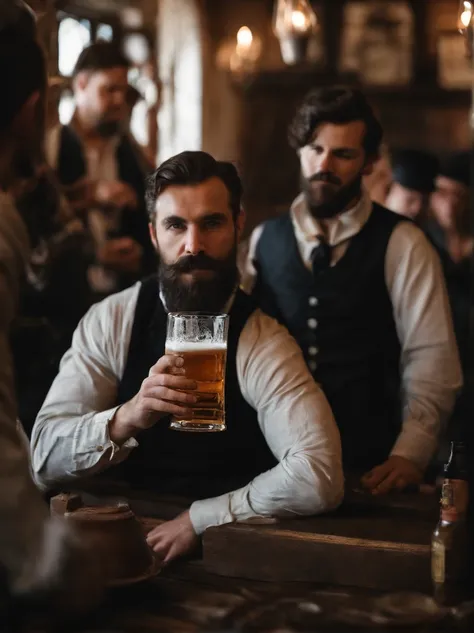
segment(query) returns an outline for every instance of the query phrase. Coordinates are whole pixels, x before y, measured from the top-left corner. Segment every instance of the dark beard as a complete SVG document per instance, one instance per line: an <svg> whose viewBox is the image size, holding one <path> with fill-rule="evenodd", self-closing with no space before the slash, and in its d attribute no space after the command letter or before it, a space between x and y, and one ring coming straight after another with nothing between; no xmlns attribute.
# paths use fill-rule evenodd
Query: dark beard
<svg viewBox="0 0 474 633"><path fill-rule="evenodd" d="M116 121L111 121L103 120L96 125L96 130L99 135L104 138L110 138L118 134L121 128L120 122Z"/></svg>
<svg viewBox="0 0 474 633"><path fill-rule="evenodd" d="M301 175L301 188L304 194L307 205L313 217L320 219L327 219L335 216L344 211L350 202L361 195L362 183L362 173L359 173L352 181L334 191L331 197L324 200L315 200L313 191L311 187L311 182L330 182L336 185L335 178L324 174L317 174L308 180Z"/></svg>
<svg viewBox="0 0 474 633"><path fill-rule="evenodd" d="M195 256L183 256L176 264L167 264L161 259L159 264L158 275L161 290L167 310L171 312L221 312L224 308L238 282L238 270L236 262L237 248L235 244L232 251L225 259L217 260L203 254L199 254ZM190 283L183 282L181 278L182 273L190 272L197 269L214 270L216 274L212 279L194 280Z"/></svg>

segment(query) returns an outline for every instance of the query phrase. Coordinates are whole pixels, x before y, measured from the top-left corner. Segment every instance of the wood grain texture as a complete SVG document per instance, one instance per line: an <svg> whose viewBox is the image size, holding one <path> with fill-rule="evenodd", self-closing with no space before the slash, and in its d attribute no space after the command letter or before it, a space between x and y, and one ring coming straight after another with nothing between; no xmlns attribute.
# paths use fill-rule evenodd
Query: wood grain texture
<svg viewBox="0 0 474 633"><path fill-rule="evenodd" d="M328 515L288 520L271 519L272 522L231 524L207 530L203 536L202 565L211 572L223 576L264 581L314 582L335 585L387 590L405 589L430 592L430 549L431 533L437 521L439 505L436 495L416 492L375 497L357 488L358 476L348 475L346 479L346 499L338 510ZM172 519L189 506L190 500L158 497L151 494L120 487L111 488L100 481L81 494L85 503L93 505L120 500L127 501L136 515L142 518L144 529L148 531L164 520Z"/></svg>
<svg viewBox="0 0 474 633"><path fill-rule="evenodd" d="M393 591L398 590L429 591L431 586L430 571L430 551L429 540L424 544L385 541L326 534L317 534L243 526L211 528L203 536L203 560L207 569L220 575L278 582L283 581L323 583Z"/></svg>

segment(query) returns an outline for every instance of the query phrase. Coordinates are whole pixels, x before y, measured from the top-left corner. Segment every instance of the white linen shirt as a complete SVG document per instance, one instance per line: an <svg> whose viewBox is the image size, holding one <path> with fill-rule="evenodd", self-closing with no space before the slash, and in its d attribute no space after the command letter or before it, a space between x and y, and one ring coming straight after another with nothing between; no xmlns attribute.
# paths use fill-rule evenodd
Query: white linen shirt
<svg viewBox="0 0 474 633"><path fill-rule="evenodd" d="M413 223L404 221L395 226L389 241L385 258L385 281L392 305L395 324L401 347L401 358L403 405L403 427L390 453L410 459L422 469L426 468L437 447L440 431L453 409L457 392L462 387L462 375L442 269L438 256L421 230ZM318 222L309 211L302 194L295 199L290 211L293 226L301 258L307 268L311 271L311 252L319 243L318 236L323 235L331 248L331 266L335 266L346 252L352 237L359 233L370 217L373 206L368 194L364 191L360 201L351 209L333 218ZM257 274L254 262L258 244L264 225L258 225L251 235L242 274L242 286L248 293L252 291Z"/></svg>
<svg viewBox="0 0 474 633"><path fill-rule="evenodd" d="M260 516L288 516L313 514L334 508L343 498L343 481L340 437L329 405L324 395L309 373L298 345L285 328L257 309L249 318L240 335L236 359L238 380L243 397L257 412L260 427L269 447L279 462L275 467L259 475L242 488L217 497L194 502L190 509L191 522L198 535L211 526ZM124 459L138 443L133 438L120 447L111 442L108 428L117 408L116 403L117 388L125 369L140 283L126 290L111 296L92 307L80 323L74 335L71 348L64 356L60 369L36 421L32 436L32 462L38 483L44 486L52 486L65 480L94 474Z"/></svg>

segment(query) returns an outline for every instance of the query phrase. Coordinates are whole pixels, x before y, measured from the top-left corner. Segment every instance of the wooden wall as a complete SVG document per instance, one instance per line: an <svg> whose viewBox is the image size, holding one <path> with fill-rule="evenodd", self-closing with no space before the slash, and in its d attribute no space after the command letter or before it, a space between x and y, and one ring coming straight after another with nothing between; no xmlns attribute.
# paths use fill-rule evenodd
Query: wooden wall
<svg viewBox="0 0 474 633"><path fill-rule="evenodd" d="M205 84L203 110L203 147L218 157L239 162L245 183L247 208L249 212L248 230L279 208L284 207L290 202L298 188L298 163L286 140L287 126L299 101L310 88L323 82L327 84L339 81L335 62L339 48L342 0L328 0L322 4L326 33L327 65L323 68L308 65L296 68L285 67L281 61L277 40L271 32L273 0L238 0L218 2L202 0L208 51L204 70ZM367 89L367 93L382 120L389 145L426 148L440 154L469 145L469 124L470 94L468 90L445 91L439 88L436 81L436 43L439 32L456 28L458 0L413 0L413 8L416 14L414 62L414 79L411 86L397 89ZM260 72L246 82L238 83L230 75L216 68L215 57L225 39L236 34L238 28L245 24L263 39L264 47Z"/></svg>
<svg viewBox="0 0 474 633"><path fill-rule="evenodd" d="M166 138L180 139L181 144L188 138L183 126L189 123L190 111L200 107L200 119L196 110L194 125L203 126L199 131L203 149L219 158L236 161L240 166L246 189L246 204L249 214L248 230L279 208L286 208L298 189L298 163L286 140L288 124L299 102L310 88L320 84L338 82L337 65L342 29L342 8L346 0L315 0L323 21L323 31L326 53L326 65L322 66L308 64L294 68L285 67L281 59L278 42L272 32L273 0L182 0L167 2L175 8L191 5L200 17L201 50L195 53L202 61L201 86L202 101L190 108L183 97L180 116L166 116L166 98L159 117L163 145ZM411 86L398 89L367 89L367 94L381 118L389 145L410 146L430 149L440 154L468 146L470 94L467 90L446 91L439 88L436 81L436 50L438 36L443 31L455 31L458 7L458 0L411 0L415 18L414 78ZM263 41L263 52L259 72L245 81L237 81L226 72L217 67L216 58L220 48L243 25L247 25ZM174 60L164 87L175 101L181 92L176 93L178 64ZM56 33L51 15L44 23L42 31L49 44L53 66ZM161 0L127 0L131 4L140 4L151 24ZM181 27L181 50L189 52L186 35ZM95 0L67 0L92 7L97 7ZM101 4L120 5L120 0L101 0ZM169 31L170 46L176 49L176 37ZM54 0L35 0L50 3Z"/></svg>

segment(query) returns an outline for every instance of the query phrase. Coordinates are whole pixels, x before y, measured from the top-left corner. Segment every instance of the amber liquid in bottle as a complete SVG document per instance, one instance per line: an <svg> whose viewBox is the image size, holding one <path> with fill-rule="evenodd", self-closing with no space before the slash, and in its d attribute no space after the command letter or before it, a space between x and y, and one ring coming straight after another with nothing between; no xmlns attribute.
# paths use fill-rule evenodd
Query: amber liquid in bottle
<svg viewBox="0 0 474 633"><path fill-rule="evenodd" d="M432 535L431 550L431 565L434 596L439 603L446 605L452 605L463 600L466 590L468 567L468 540L467 523L468 489L466 452L465 445L461 442L452 442L450 456L444 468L444 477L441 494L441 504L440 519Z"/></svg>

